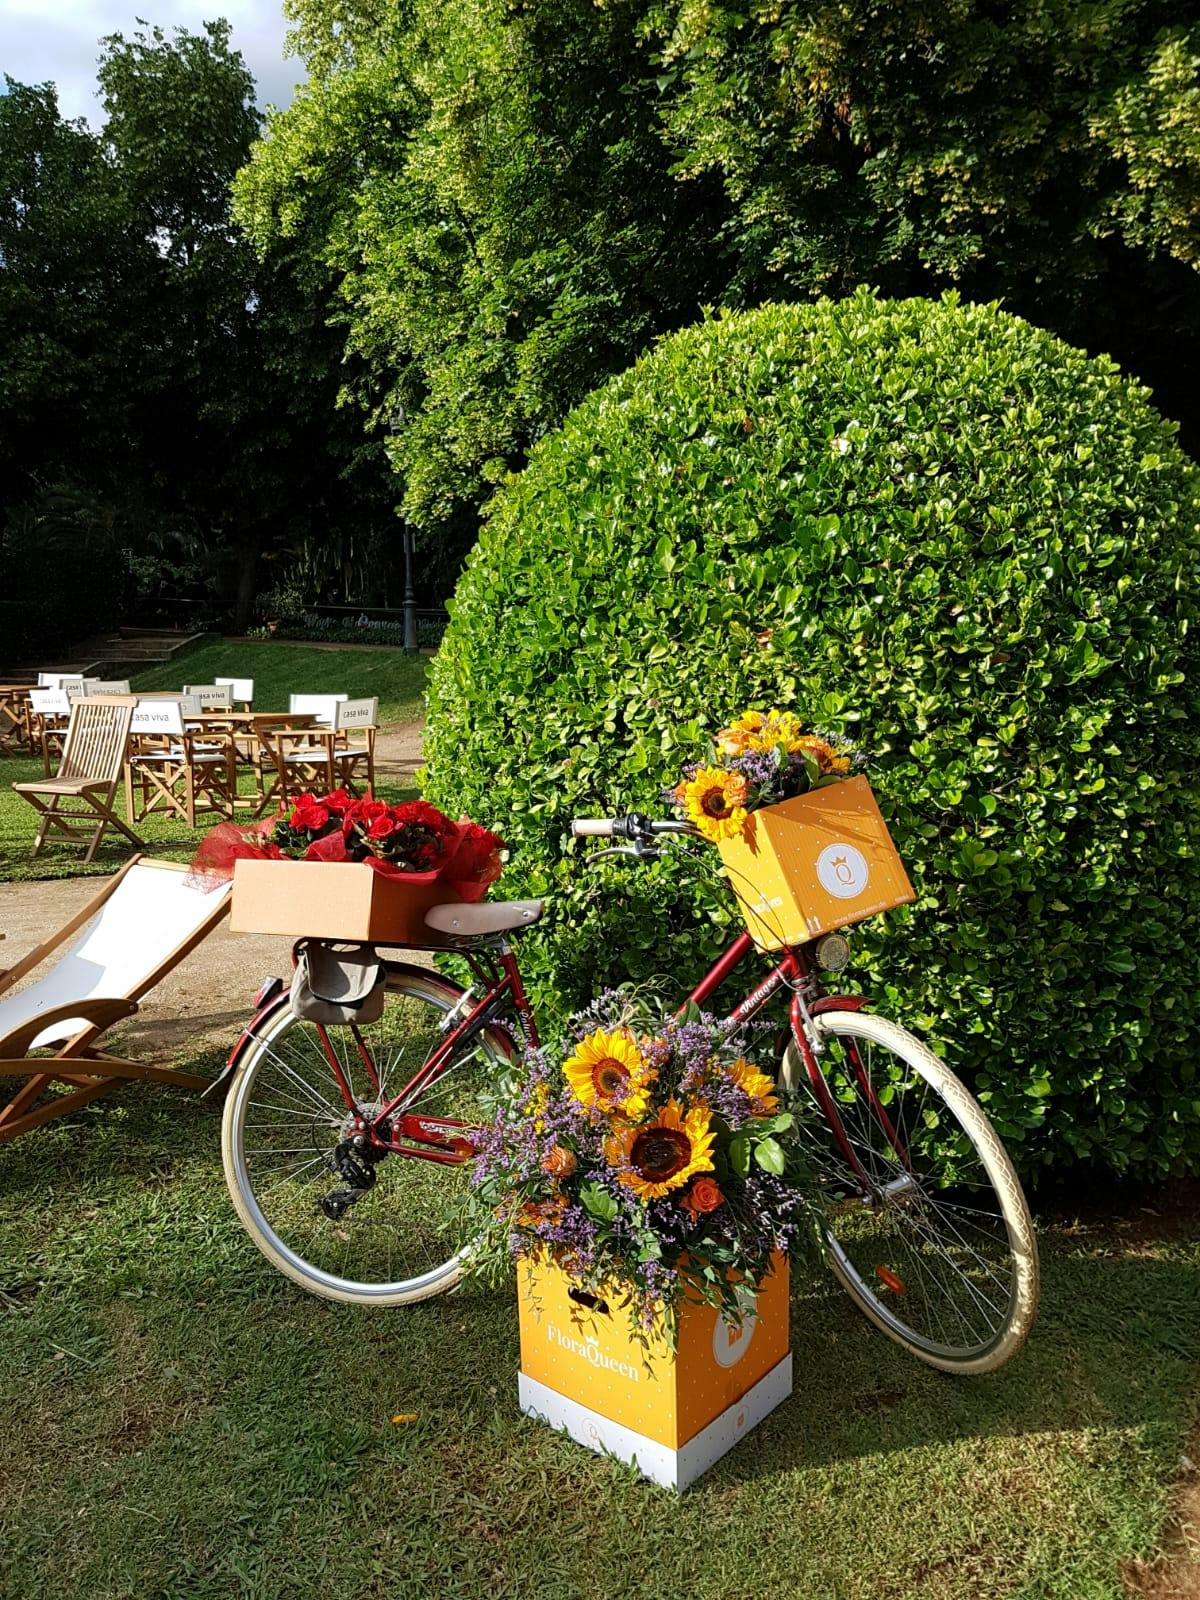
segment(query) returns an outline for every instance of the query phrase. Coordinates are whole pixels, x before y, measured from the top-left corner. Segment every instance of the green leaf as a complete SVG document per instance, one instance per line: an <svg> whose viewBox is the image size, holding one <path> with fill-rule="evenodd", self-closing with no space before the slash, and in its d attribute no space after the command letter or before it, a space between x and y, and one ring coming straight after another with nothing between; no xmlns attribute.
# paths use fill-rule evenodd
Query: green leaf
<svg viewBox="0 0 1200 1600"><path fill-rule="evenodd" d="M758 1165L768 1172L777 1175L782 1175L786 1165L786 1157L782 1146L774 1138L768 1138L757 1143L754 1149L754 1157Z"/></svg>

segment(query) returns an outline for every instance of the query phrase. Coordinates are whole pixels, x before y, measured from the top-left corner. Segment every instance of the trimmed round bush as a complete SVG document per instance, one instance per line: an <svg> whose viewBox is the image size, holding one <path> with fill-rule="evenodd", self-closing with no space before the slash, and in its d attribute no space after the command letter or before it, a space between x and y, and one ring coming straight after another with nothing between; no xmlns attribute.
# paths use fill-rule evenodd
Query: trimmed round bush
<svg viewBox="0 0 1200 1600"><path fill-rule="evenodd" d="M927 1036L975 1088L1026 1171L1064 1157L1149 1173L1195 1167L1200 1155L1198 689L1195 661L1200 477L1143 391L1117 371L993 306L881 300L867 295L721 317L675 335L584 402L500 491L460 584L430 689L429 798L496 827L512 846L504 892L551 897L550 915L520 943L535 999L559 1013L607 983L664 974L680 997L740 925L711 851L588 870L564 832L571 815L666 810L661 793L722 722L745 707L790 707L810 726L848 733L869 753L871 779L918 893L916 904L864 924L852 938L855 978L885 1012Z"/></svg>

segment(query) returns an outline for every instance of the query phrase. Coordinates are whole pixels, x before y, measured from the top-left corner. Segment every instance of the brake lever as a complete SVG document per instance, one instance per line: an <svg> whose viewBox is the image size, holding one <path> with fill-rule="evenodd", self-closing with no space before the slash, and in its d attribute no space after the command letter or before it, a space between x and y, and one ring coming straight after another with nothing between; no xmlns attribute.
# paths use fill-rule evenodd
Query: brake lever
<svg viewBox="0 0 1200 1600"><path fill-rule="evenodd" d="M609 848L591 853L585 858L588 864L607 857L627 856L643 860L657 858L661 853L660 849L648 847L638 843L638 844Z"/></svg>

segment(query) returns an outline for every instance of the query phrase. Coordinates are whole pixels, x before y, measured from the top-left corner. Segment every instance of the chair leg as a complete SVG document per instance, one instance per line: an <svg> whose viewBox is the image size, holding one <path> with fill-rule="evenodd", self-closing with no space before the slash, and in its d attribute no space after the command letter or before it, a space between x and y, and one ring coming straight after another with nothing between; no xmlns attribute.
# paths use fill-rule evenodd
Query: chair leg
<svg viewBox="0 0 1200 1600"><path fill-rule="evenodd" d="M53 819L52 814L57 808L59 797L55 795L48 804L36 796L26 794L24 798L41 814L41 818L31 854L31 859L36 858L46 841Z"/></svg>

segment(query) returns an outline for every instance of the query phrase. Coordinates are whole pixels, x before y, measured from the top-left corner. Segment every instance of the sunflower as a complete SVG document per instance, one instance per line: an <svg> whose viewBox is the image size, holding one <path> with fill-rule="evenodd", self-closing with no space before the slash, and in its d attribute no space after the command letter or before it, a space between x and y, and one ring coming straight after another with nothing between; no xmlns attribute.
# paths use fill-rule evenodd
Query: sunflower
<svg viewBox="0 0 1200 1600"><path fill-rule="evenodd" d="M654 1076L632 1035L626 1028L618 1028L609 1033L601 1028L578 1043L574 1053L564 1062L563 1070L574 1096L586 1107L595 1107L607 1113L633 1118L643 1115L649 1104L648 1087Z"/></svg>
<svg viewBox="0 0 1200 1600"><path fill-rule="evenodd" d="M831 742L816 735L802 737L798 742L797 748L814 759L817 763L822 774L847 774L851 766L851 757L837 749Z"/></svg>
<svg viewBox="0 0 1200 1600"><path fill-rule="evenodd" d="M801 725L795 714L772 709L761 718L760 726L749 738L749 749L753 751L766 752L781 744L789 754L800 748L803 737Z"/></svg>
<svg viewBox="0 0 1200 1600"><path fill-rule="evenodd" d="M747 781L741 774L706 766L700 768L692 779L682 786L682 799L687 816L703 836L713 842L741 836L746 818Z"/></svg>
<svg viewBox="0 0 1200 1600"><path fill-rule="evenodd" d="M751 711L744 714L727 728L721 730L716 737L716 745L721 754L735 758L744 754L751 748L750 740L760 732L764 720L762 712Z"/></svg>
<svg viewBox="0 0 1200 1600"><path fill-rule="evenodd" d="M659 1198L686 1186L695 1173L713 1170L712 1150L713 1140L708 1109L702 1105L685 1110L673 1098L658 1113L655 1120L638 1127L623 1127L606 1143L605 1154L611 1165L623 1167L619 1177L641 1200Z"/></svg>
<svg viewBox="0 0 1200 1600"><path fill-rule="evenodd" d="M732 1081L746 1093L751 1103L751 1114L756 1117L770 1117L779 1110L775 1082L744 1059L739 1058L730 1064L727 1071Z"/></svg>

